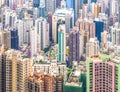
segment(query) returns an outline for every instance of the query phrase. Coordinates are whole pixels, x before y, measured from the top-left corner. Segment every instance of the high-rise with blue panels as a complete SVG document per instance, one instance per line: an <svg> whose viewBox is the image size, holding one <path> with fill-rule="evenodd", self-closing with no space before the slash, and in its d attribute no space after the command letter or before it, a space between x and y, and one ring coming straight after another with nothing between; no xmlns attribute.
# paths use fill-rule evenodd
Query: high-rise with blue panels
<svg viewBox="0 0 120 92"><path fill-rule="evenodd" d="M16 51L19 47L19 43L18 30L16 29L10 29L11 37L11 47L12 49L16 49Z"/></svg>
<svg viewBox="0 0 120 92"><path fill-rule="evenodd" d="M104 30L104 23L103 22L99 20L96 20L94 21L95 25L95 30L96 36L100 43L101 43L101 32L105 31Z"/></svg>
<svg viewBox="0 0 120 92"><path fill-rule="evenodd" d="M84 0L66 0L67 8L73 8L74 12L74 21L75 23L78 17L79 19L79 12L82 7L83 3Z"/></svg>
<svg viewBox="0 0 120 92"><path fill-rule="evenodd" d="M40 5L40 0L33 0L33 7L39 7Z"/></svg>

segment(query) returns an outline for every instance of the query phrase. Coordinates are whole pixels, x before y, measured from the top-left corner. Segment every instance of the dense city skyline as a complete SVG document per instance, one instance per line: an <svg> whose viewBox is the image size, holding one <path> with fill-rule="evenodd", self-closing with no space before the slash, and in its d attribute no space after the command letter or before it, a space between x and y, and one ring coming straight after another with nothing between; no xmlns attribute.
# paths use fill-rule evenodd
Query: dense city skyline
<svg viewBox="0 0 120 92"><path fill-rule="evenodd" d="M120 0L0 0L0 92L120 92Z"/></svg>

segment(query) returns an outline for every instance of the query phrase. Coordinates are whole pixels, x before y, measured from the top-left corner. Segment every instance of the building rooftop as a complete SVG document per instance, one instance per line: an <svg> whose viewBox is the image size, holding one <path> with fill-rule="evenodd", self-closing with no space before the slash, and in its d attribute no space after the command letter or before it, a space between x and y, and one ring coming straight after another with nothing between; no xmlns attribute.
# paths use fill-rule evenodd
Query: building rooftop
<svg viewBox="0 0 120 92"><path fill-rule="evenodd" d="M78 83L72 82L68 83L70 82L66 82L65 85L68 86L77 86L82 87L82 83Z"/></svg>
<svg viewBox="0 0 120 92"><path fill-rule="evenodd" d="M53 16L57 16L55 15L60 16L73 15L74 13L72 8L69 9L65 8L61 8L59 9L60 8L56 9L56 10Z"/></svg>

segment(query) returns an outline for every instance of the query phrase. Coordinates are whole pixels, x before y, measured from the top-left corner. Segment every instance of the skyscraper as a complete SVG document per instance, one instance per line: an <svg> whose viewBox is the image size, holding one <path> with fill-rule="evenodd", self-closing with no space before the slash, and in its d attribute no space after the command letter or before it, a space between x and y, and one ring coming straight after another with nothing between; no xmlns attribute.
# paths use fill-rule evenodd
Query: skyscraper
<svg viewBox="0 0 120 92"><path fill-rule="evenodd" d="M74 11L71 9L67 9L65 4L65 7L63 4L62 7L60 9L56 9L56 10L52 17L52 40L56 43L57 43L57 39L58 27L60 22L64 22L65 26L66 32L68 32L70 31L68 30L74 26Z"/></svg>
<svg viewBox="0 0 120 92"><path fill-rule="evenodd" d="M97 20L94 21L95 25L95 35L100 43L101 45L101 32L105 31L104 30L104 25L103 21L95 19Z"/></svg>
<svg viewBox="0 0 120 92"><path fill-rule="evenodd" d="M35 27L32 27L30 32L31 40L30 38L31 44L30 43L31 47L31 57L33 57L36 53L41 51L40 42L37 41L38 35L37 37L37 32Z"/></svg>
<svg viewBox="0 0 120 92"><path fill-rule="evenodd" d="M42 47L40 47L42 50L48 47L49 45L49 24L48 24L46 19L41 17L35 20L35 27L37 32L37 36L38 38L37 39L39 43L40 41L40 46Z"/></svg>
<svg viewBox="0 0 120 92"><path fill-rule="evenodd" d="M0 69L1 73L0 78L0 91L3 92L15 92L19 91L23 92L27 92L28 86L27 87L28 83L27 78L30 74L31 72L31 60L27 58L21 57L22 53L19 51L11 50L9 50L5 52L0 54Z"/></svg>
<svg viewBox="0 0 120 92"><path fill-rule="evenodd" d="M58 30L58 61L63 62L67 61L66 60L66 33L65 24L61 25L59 25Z"/></svg>
<svg viewBox="0 0 120 92"><path fill-rule="evenodd" d="M11 39L11 49L17 49L15 50L19 49L19 43L18 30L16 29L10 29Z"/></svg>
<svg viewBox="0 0 120 92"><path fill-rule="evenodd" d="M103 91L114 92L118 91L119 92L120 90L119 85L120 81L120 77L119 73L120 69L120 59L119 55L116 55L111 57L111 55L105 55L104 54L100 55L93 56L90 58L88 58L87 63L87 92L98 92Z"/></svg>
<svg viewBox="0 0 120 92"><path fill-rule="evenodd" d="M81 56L83 52L83 40L81 34L81 33L78 27L72 27L74 28L70 29L69 38L69 46L70 50L69 59L69 66L72 66L73 62L74 61L75 61L79 62L81 58Z"/></svg>
<svg viewBox="0 0 120 92"><path fill-rule="evenodd" d="M2 45L6 48L11 48L11 43L10 32L11 31L6 30L2 31Z"/></svg>
<svg viewBox="0 0 120 92"><path fill-rule="evenodd" d="M79 18L76 23L76 26L79 27L79 30L83 30L88 32L89 34L89 38L94 38L95 36L95 23L91 20L86 20L88 19L84 20L80 18Z"/></svg>
<svg viewBox="0 0 120 92"><path fill-rule="evenodd" d="M102 46L102 48L106 48L107 46L108 39L109 35L107 31L105 31L101 33Z"/></svg>
<svg viewBox="0 0 120 92"><path fill-rule="evenodd" d="M79 18L80 14L80 9L82 9L83 1L85 0L66 0L67 6L67 8L73 8L74 12L74 21L75 23L78 18Z"/></svg>
<svg viewBox="0 0 120 92"><path fill-rule="evenodd" d="M26 14L27 18L21 19L23 20L18 19L16 22L16 26L18 30L19 42L19 46L22 46L20 45L26 44L30 45L30 30L33 25L33 19L28 17L28 14L27 16Z"/></svg>
<svg viewBox="0 0 120 92"><path fill-rule="evenodd" d="M47 21L49 24L49 40L52 41L52 13L50 11L48 14L48 17Z"/></svg>
<svg viewBox="0 0 120 92"><path fill-rule="evenodd" d="M113 44L120 45L120 30L119 23L115 23L111 28L110 35L111 33L111 41Z"/></svg>

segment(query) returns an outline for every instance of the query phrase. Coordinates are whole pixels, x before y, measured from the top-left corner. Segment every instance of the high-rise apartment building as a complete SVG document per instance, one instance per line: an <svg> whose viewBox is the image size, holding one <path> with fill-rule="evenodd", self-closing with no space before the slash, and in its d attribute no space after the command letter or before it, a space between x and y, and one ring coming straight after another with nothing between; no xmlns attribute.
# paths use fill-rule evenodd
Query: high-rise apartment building
<svg viewBox="0 0 120 92"><path fill-rule="evenodd" d="M38 36L37 38L37 32L35 27L32 27L31 30L30 34L31 38L31 54L32 58L35 54L38 54L36 53L41 51L40 42L37 41Z"/></svg>
<svg viewBox="0 0 120 92"><path fill-rule="evenodd" d="M35 20L35 27L37 32L37 36L38 38L37 39L39 43L40 41L40 46L42 47L40 47L43 51L43 49L48 47L49 45L49 24L48 24L46 19L41 17Z"/></svg>
<svg viewBox="0 0 120 92"><path fill-rule="evenodd" d="M6 30L2 31L2 45L6 48L11 48L11 42L10 31Z"/></svg>
<svg viewBox="0 0 120 92"><path fill-rule="evenodd" d="M60 25L58 29L58 61L61 62L65 62L66 60L66 33L65 24L61 25Z"/></svg>
<svg viewBox="0 0 120 92"><path fill-rule="evenodd" d="M40 72L35 71L32 76L29 76L28 79L28 92L63 92L63 78L61 76L55 77L52 76L48 74L46 74L43 72L42 71Z"/></svg>
<svg viewBox="0 0 120 92"><path fill-rule="evenodd" d="M79 27L79 30L84 30L89 32L89 38L94 38L95 36L95 23L91 20L84 20L80 18L79 18L76 23L76 26Z"/></svg>
<svg viewBox="0 0 120 92"><path fill-rule="evenodd" d="M31 28L30 36L31 38L30 37L31 43L31 53L32 57L33 55L38 53L42 50L43 50L48 47L50 42L49 41L49 25L46 20L47 19L45 19L41 17L35 20L35 26Z"/></svg>
<svg viewBox="0 0 120 92"><path fill-rule="evenodd" d="M87 63L87 92L102 92L100 91L105 92L119 92L120 90L119 86L120 82L120 73L119 75L120 67L120 59L119 55L116 55L111 57L111 55L106 55L102 54L104 55L95 55L90 58L88 58Z"/></svg>
<svg viewBox="0 0 120 92"><path fill-rule="evenodd" d="M102 46L102 48L106 48L107 47L107 43L108 41L109 35L107 31L105 31L101 33Z"/></svg>
<svg viewBox="0 0 120 92"><path fill-rule="evenodd" d="M1 19L2 17L2 26L3 30L5 28L11 27L14 27L14 24L17 19L17 15L15 11L13 10L8 9L10 8L3 8L2 11L1 17L2 15Z"/></svg>
<svg viewBox="0 0 120 92"><path fill-rule="evenodd" d="M27 58L24 58L24 56L20 56L23 54L19 51L11 50L9 50L5 52L0 54L0 64L1 62L0 69L1 73L0 78L0 91L3 92L18 92L16 91L23 92L27 92L28 86L28 84L27 77L30 76L31 70L31 60Z"/></svg>
<svg viewBox="0 0 120 92"><path fill-rule="evenodd" d="M16 26L18 30L19 42L19 46L24 45L22 44L26 44L30 45L30 32L31 28L33 25L33 20L31 17L30 19L28 15L24 15L27 17L21 20L19 18L16 22Z"/></svg>
<svg viewBox="0 0 120 92"><path fill-rule="evenodd" d="M93 55L97 55L99 52L99 40L98 42L97 38L90 38L89 42L87 43L86 44L86 56L89 57Z"/></svg>
<svg viewBox="0 0 120 92"><path fill-rule="evenodd" d="M120 30L119 23L115 23L114 26L111 27L111 32L110 30L111 38L111 42L114 44L119 45L120 43Z"/></svg>
<svg viewBox="0 0 120 92"><path fill-rule="evenodd" d="M78 27L72 27L74 28L70 29L69 38L69 47L70 51L69 58L69 65L72 66L73 61L75 61L79 62L81 58L81 56L83 52L83 39L80 31Z"/></svg>

